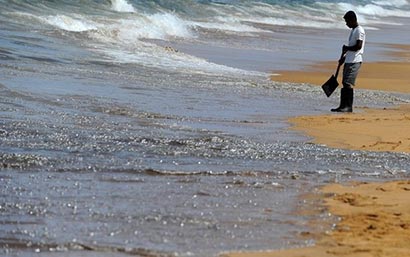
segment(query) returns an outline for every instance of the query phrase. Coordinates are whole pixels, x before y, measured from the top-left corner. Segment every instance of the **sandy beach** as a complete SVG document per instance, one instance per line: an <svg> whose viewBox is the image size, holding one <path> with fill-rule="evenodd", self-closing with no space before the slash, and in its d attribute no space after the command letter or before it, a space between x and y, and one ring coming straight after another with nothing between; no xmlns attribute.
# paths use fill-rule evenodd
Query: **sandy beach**
<svg viewBox="0 0 410 257"><path fill-rule="evenodd" d="M314 246L294 249L287 249L269 252L233 253L222 255L226 257L268 257L283 256L292 257L313 256L317 257L344 256L410 256L410 181L392 181L394 182L374 183L356 182L348 185L332 184L327 185L320 189L324 200L324 205L331 214L341 218L333 230L322 232ZM313 138L313 142L317 144L323 144L330 147L359 150L403 152L410 153L410 137L408 131L410 124L410 105L402 105L398 107L378 109L361 108L360 112L345 114L338 114L332 113L316 116L303 116L290 119L294 129L301 131ZM410 92L409 82L410 78L409 46L394 45L388 53L392 59L398 58L398 61L369 63L364 64L357 83L357 89L367 89L391 91L406 93ZM272 76L272 80L321 85L332 74L335 63L321 63L310 67L303 71L278 71L279 75Z"/></svg>
<svg viewBox="0 0 410 257"><path fill-rule="evenodd" d="M331 147L358 150L405 152L410 152L410 137L408 131L410 124L410 105L403 105L391 108L376 109L360 108L359 112L351 113L347 114L331 113L318 116L303 116L290 119L294 129L302 131L313 138L313 143L322 144ZM406 93L410 93L410 66L408 50L410 46L398 45L390 46L388 53L391 59L397 58L399 61L364 63L358 78L356 88L397 92ZM307 68L305 71L285 72L278 76L272 76L272 80L279 80L320 85L325 81L332 72L332 63L323 63Z"/></svg>

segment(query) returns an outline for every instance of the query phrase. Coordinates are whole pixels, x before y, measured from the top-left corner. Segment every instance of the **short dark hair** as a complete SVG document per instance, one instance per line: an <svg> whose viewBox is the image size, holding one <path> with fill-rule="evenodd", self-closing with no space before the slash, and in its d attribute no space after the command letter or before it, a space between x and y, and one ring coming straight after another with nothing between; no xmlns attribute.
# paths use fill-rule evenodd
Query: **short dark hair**
<svg viewBox="0 0 410 257"><path fill-rule="evenodd" d="M354 11L349 11L342 17L346 20L350 20L357 21L357 17Z"/></svg>

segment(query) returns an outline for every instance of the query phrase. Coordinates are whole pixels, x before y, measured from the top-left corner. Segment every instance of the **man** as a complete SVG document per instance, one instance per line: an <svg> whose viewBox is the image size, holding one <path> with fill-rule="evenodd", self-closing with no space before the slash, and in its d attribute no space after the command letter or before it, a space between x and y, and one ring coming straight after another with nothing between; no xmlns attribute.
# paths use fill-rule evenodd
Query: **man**
<svg viewBox="0 0 410 257"><path fill-rule="evenodd" d="M356 14L352 11L348 11L344 16L345 21L347 26L352 29L349 38L348 45L343 45L342 52L342 56L339 62L340 65L344 64L342 84L343 84L343 88L341 90L340 107L330 110L333 112L353 112L353 87L355 84L356 79L363 60L364 47L365 43L365 31L358 23Z"/></svg>

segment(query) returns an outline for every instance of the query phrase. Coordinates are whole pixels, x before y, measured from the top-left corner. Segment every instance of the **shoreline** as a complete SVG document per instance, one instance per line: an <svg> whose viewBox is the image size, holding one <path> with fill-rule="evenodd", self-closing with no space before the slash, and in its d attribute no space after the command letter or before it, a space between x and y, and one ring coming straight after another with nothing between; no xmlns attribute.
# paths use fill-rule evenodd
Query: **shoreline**
<svg viewBox="0 0 410 257"><path fill-rule="evenodd" d="M410 69L409 63L404 61L396 62L393 61L389 62L377 62L363 63L357 81L356 89L364 89L386 91L402 93L410 93L409 79ZM307 83L320 86L329 79L330 76L335 73L335 70L337 66L337 62L325 62L307 67L305 71L278 71L274 72L281 75L272 75L271 79L275 81L282 82ZM338 79L339 83L341 83L342 70L342 66Z"/></svg>
<svg viewBox="0 0 410 257"><path fill-rule="evenodd" d="M410 180L404 181L374 182L370 183L362 182L345 185L333 184L326 185L319 190L324 197L324 205L331 214L337 216L340 220L330 232L323 231L313 246L290 249L285 249L261 252L242 252L221 254L219 257L336 257L341 256L345 257L396 256L410 256L410 213Z"/></svg>

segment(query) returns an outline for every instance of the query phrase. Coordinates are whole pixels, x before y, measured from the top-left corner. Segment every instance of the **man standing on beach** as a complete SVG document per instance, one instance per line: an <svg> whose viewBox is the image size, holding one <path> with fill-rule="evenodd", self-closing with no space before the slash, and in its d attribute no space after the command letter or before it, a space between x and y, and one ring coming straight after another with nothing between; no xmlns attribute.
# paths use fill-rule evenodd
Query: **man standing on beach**
<svg viewBox="0 0 410 257"><path fill-rule="evenodd" d="M347 26L352 29L349 38L348 45L343 45L342 52L342 56L339 62L340 65L344 64L342 84L343 84L343 88L341 90L340 107L330 110L333 112L353 112L353 87L355 84L356 79L363 60L364 47L365 43L365 32L363 28L358 23L356 14L352 11L348 11L344 16L345 21Z"/></svg>

